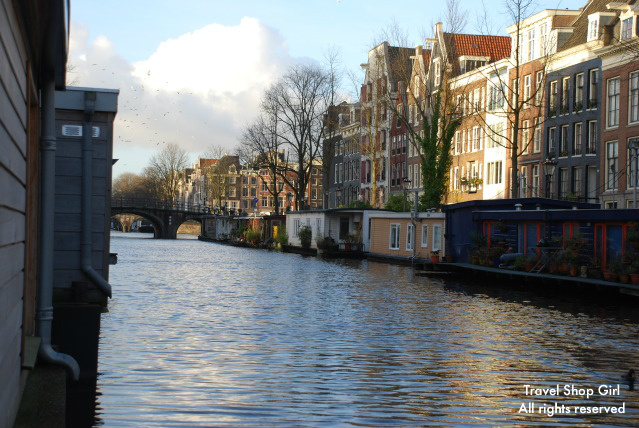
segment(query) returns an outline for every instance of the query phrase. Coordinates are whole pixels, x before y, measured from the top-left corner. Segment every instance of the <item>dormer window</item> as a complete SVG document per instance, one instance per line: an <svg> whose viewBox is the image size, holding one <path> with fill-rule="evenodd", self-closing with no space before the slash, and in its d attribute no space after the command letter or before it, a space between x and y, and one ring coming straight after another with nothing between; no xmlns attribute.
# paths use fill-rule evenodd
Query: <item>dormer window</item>
<svg viewBox="0 0 639 428"><path fill-rule="evenodd" d="M488 57L461 56L459 59L460 67L461 74L468 72L481 67L487 64Z"/></svg>
<svg viewBox="0 0 639 428"><path fill-rule="evenodd" d="M595 19L596 20L591 20L589 21L588 34L587 41L597 40L598 38L598 26L599 22Z"/></svg>
<svg viewBox="0 0 639 428"><path fill-rule="evenodd" d="M632 16L630 17L622 20L621 23L621 35L620 33L621 40L625 40L629 39L634 36L633 35L633 25L634 17Z"/></svg>

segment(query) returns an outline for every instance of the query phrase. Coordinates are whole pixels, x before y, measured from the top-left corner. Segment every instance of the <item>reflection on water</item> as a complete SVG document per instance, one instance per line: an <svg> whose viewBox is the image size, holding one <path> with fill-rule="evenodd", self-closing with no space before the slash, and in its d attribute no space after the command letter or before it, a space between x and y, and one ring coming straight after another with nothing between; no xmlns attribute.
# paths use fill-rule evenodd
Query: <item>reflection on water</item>
<svg viewBox="0 0 639 428"><path fill-rule="evenodd" d="M410 268L363 261L330 261L201 242L193 239L165 240L141 239L139 234L113 234L112 251L119 253L119 263L110 270L115 295L102 321L98 413L99 425L134 427L209 426L309 426L348 424L363 426L458 426L508 426L545 424L639 426L638 393L622 386L620 396L526 397L524 384L539 387L573 384L582 388L596 388L601 384L616 384L630 367L638 368L639 322L634 311L566 300L542 298L522 292L486 288L456 280L416 277ZM528 415L518 412L522 403L616 406L626 403L624 415Z"/></svg>

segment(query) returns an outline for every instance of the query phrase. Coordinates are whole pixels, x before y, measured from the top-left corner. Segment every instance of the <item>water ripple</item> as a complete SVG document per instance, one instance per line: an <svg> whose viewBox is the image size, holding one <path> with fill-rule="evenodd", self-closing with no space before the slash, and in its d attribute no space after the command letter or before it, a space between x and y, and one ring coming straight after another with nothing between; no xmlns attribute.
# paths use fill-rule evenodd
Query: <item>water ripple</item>
<svg viewBox="0 0 639 428"><path fill-rule="evenodd" d="M555 298L549 299L525 292L491 288L457 280L441 280L415 276L411 268L363 261L326 261L292 255L223 246L185 238L175 241L130 238L135 235L113 234L112 250L119 253L119 263L110 270L115 295L101 325L98 425L134 427L257 426L542 426L639 426L638 394L622 385L621 396L526 397L524 384L544 388L567 384L593 389L602 384L616 384L624 371L638 366L639 320L633 310ZM625 415L529 415L518 413L521 404L530 402L576 406L605 406L626 404Z"/></svg>

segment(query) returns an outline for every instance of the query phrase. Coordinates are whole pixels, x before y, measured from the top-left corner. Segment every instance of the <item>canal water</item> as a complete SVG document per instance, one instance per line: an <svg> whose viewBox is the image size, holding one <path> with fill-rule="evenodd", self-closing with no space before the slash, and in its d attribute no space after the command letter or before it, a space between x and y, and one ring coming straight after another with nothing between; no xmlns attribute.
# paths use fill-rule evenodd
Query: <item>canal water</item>
<svg viewBox="0 0 639 428"><path fill-rule="evenodd" d="M639 426L639 387L631 392L622 377L630 368L639 369L639 318L634 307L583 301L579 296L543 297L535 293L509 290L508 286L491 287L468 280L418 277L411 268L366 261L329 261L316 258L226 246L185 237L174 241L148 239L148 235L113 233L111 249L119 254L118 264L110 269L114 295L101 327L96 425L110 427L280 426L585 426ZM623 407L625 414L575 414L575 407L592 411ZM619 391L600 396L599 385L619 385ZM564 408L571 414L549 415Z"/></svg>

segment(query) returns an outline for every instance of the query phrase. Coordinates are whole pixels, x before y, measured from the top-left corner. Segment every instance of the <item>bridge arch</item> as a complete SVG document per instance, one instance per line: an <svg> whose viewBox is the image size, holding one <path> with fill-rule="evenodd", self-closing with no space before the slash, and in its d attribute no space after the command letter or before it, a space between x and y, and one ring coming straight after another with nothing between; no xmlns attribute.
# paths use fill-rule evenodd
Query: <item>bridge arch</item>
<svg viewBox="0 0 639 428"><path fill-rule="evenodd" d="M151 223L154 228L154 238L165 238L167 234L164 224L163 219L146 210L133 208L129 207L113 207L111 211L111 215L124 214L130 214L142 217L151 222Z"/></svg>

